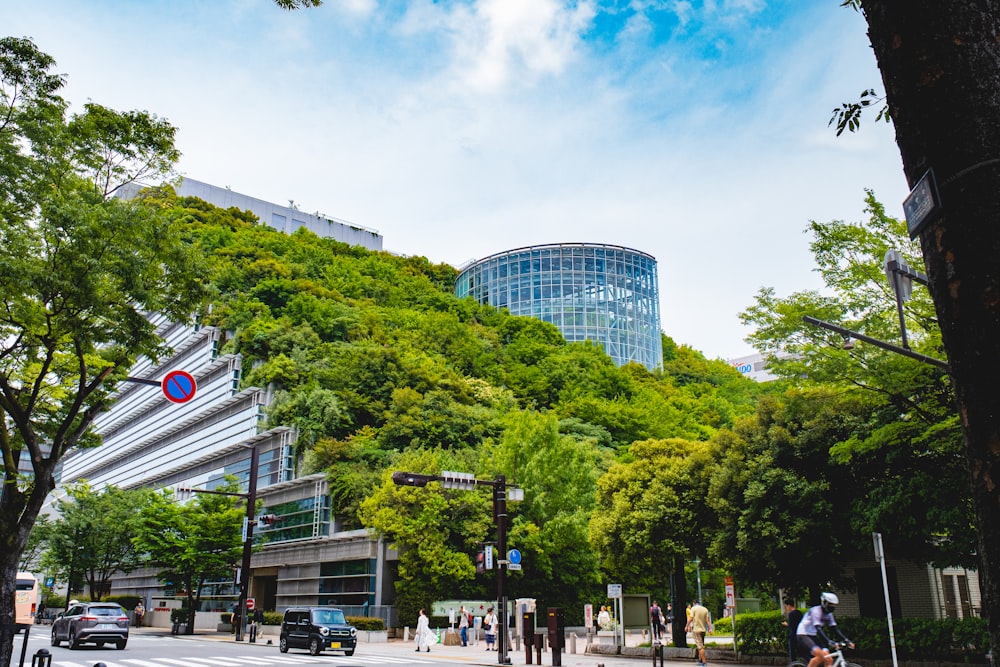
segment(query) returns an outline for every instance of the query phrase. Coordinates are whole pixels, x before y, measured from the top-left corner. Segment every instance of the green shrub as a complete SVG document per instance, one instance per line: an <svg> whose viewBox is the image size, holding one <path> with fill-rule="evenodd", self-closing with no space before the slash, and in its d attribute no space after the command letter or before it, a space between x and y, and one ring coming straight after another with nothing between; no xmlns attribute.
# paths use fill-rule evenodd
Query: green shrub
<svg viewBox="0 0 1000 667"><path fill-rule="evenodd" d="M172 624L177 623L186 623L188 619L188 609L183 607L181 608L172 609L170 615L170 619Z"/></svg>
<svg viewBox="0 0 1000 667"><path fill-rule="evenodd" d="M732 616L724 617L713 622L713 634L726 635L730 635L732 632Z"/></svg>
<svg viewBox="0 0 1000 667"><path fill-rule="evenodd" d="M385 624L383 618L371 617L348 616L347 621L359 631L376 631L385 630Z"/></svg>
<svg viewBox="0 0 1000 667"><path fill-rule="evenodd" d="M263 615L264 616L263 625L280 625L282 621L283 615L282 613L273 611L265 611Z"/></svg>
<svg viewBox="0 0 1000 667"><path fill-rule="evenodd" d="M895 643L898 657L904 659L933 659L966 662L980 661L988 649L989 643L986 620L979 618L953 619L939 619L907 618L893 620ZM742 653L753 655L781 655L785 653L787 628L781 624L784 618L778 610L756 613L740 614L736 620L738 642ZM891 656L887 619L846 617L838 620L841 631L857 645L850 655L859 658L887 659ZM716 625L716 632L720 632L726 619L722 619Z"/></svg>
<svg viewBox="0 0 1000 667"><path fill-rule="evenodd" d="M736 633L740 651L745 654L760 655L781 655L786 653L787 641L787 628L782 625L784 618L779 610L739 614L736 619ZM732 630L732 620L727 618L729 629ZM719 632L721 621L716 626L716 632Z"/></svg>

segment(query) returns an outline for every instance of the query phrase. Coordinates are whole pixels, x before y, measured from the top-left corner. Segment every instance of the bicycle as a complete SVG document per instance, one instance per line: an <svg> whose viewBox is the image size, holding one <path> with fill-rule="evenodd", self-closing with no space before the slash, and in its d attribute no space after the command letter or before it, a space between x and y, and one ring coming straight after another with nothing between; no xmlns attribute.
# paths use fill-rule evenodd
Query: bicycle
<svg viewBox="0 0 1000 667"><path fill-rule="evenodd" d="M829 655L834 661L831 667L862 667L856 663L850 662L846 660L841 643L831 643L831 651ZM797 659L787 664L787 667L808 667L809 660Z"/></svg>

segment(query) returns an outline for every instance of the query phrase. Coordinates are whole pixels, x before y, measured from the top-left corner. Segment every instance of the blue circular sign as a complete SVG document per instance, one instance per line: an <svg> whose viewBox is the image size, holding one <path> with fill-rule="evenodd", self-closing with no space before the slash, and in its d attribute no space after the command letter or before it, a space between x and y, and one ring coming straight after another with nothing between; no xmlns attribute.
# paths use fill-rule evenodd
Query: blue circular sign
<svg viewBox="0 0 1000 667"><path fill-rule="evenodd" d="M196 381L190 373L182 370L175 370L168 373L163 379L161 385L164 396L170 401L176 403L183 403L192 399L195 395L197 388Z"/></svg>
<svg viewBox="0 0 1000 667"><path fill-rule="evenodd" d="M507 554L507 558L510 563L516 565L521 563L522 556L518 549L510 549Z"/></svg>

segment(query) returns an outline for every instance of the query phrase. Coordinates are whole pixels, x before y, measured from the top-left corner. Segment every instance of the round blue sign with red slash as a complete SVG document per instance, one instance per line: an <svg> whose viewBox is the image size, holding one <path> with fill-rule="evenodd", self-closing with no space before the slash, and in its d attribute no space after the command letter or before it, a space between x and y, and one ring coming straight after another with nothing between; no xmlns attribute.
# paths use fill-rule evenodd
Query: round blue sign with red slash
<svg viewBox="0 0 1000 667"><path fill-rule="evenodd" d="M176 403L184 403L192 399L195 395L197 387L196 382L191 374L182 370L175 370L168 373L163 379L161 383L161 387L164 395L169 401Z"/></svg>

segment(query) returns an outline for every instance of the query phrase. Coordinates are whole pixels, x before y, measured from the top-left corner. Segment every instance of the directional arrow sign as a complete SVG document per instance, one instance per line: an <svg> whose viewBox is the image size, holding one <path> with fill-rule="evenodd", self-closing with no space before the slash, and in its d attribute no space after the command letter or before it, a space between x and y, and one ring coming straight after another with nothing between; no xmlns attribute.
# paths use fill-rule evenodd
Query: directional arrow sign
<svg viewBox="0 0 1000 667"><path fill-rule="evenodd" d="M196 381L190 373L182 370L175 370L166 374L161 383L161 387L164 395L169 401L176 403L184 403L190 401L195 395L197 388Z"/></svg>

